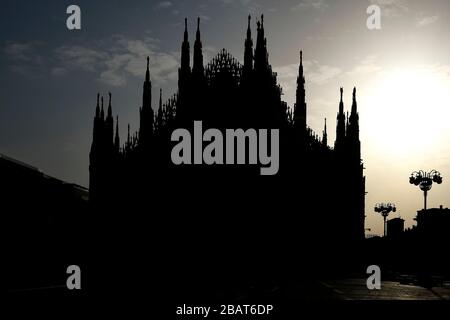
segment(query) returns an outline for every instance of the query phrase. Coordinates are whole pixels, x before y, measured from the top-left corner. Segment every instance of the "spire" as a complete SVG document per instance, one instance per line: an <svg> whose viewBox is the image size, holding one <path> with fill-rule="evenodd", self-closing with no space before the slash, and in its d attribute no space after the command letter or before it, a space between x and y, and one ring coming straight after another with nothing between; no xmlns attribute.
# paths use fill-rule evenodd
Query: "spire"
<svg viewBox="0 0 450 320"><path fill-rule="evenodd" d="M248 18L248 22L247 35L247 39L250 39L251 37L251 29L250 25L251 21L251 16L249 13Z"/></svg>
<svg viewBox="0 0 450 320"><path fill-rule="evenodd" d="M200 20L199 16L197 22L197 26L196 39L194 44L194 48L193 69L193 73L195 73L199 75L203 75L204 71L203 63L202 44L200 37Z"/></svg>
<svg viewBox="0 0 450 320"><path fill-rule="evenodd" d="M197 22L197 26L196 37L196 41L200 41L200 17L198 17Z"/></svg>
<svg viewBox="0 0 450 320"><path fill-rule="evenodd" d="M149 138L152 133L153 127L153 117L152 102L152 85L150 80L149 61L149 57L147 57L147 64L146 75L145 80L143 84L143 99L142 106L140 110L140 119L139 136L143 144L146 144Z"/></svg>
<svg viewBox="0 0 450 320"><path fill-rule="evenodd" d="M360 152L359 129L359 116L357 111L356 92L356 86L353 90L353 98L351 111L350 115L348 119L348 130L347 134L349 141L350 145L350 149L354 157L359 163L360 159Z"/></svg>
<svg viewBox="0 0 450 320"><path fill-rule="evenodd" d="M99 118L100 114L99 99L100 94L98 92L97 94L97 101L96 106L95 117L98 118Z"/></svg>
<svg viewBox="0 0 450 320"><path fill-rule="evenodd" d="M112 114L111 98L111 94L109 91L108 96L109 94L109 100L107 112L107 116L105 122L105 130L104 132L106 141L108 148L113 146L114 142L114 122Z"/></svg>
<svg viewBox="0 0 450 320"><path fill-rule="evenodd" d="M356 93L356 88L355 86L353 90L353 94L352 105L351 114L355 116L356 114L357 116L357 110Z"/></svg>
<svg viewBox="0 0 450 320"><path fill-rule="evenodd" d="M97 93L97 100L95 113L93 131L93 138L91 150L92 152L94 149L94 147L98 142L100 131L99 133L100 127L100 123L99 125L100 119L100 104L99 106L100 95L101 94Z"/></svg>
<svg viewBox="0 0 450 320"><path fill-rule="evenodd" d="M264 18L262 14L261 16L261 22L257 21L257 39L255 51L255 69L258 70L266 70L268 66L268 60L267 45L266 47L267 42L264 33L264 27L263 20Z"/></svg>
<svg viewBox="0 0 450 320"><path fill-rule="evenodd" d="M118 115L116 118L116 126L115 139L114 143L116 151L118 152L120 148L120 144L119 131L119 124Z"/></svg>
<svg viewBox="0 0 450 320"><path fill-rule="evenodd" d="M304 77L303 60L303 54L301 50L300 53L300 58L299 71L299 75L297 81L298 84L300 80L301 82L302 80L303 85L305 82Z"/></svg>
<svg viewBox="0 0 450 320"><path fill-rule="evenodd" d="M111 94L109 91L109 103L108 107L107 116L108 118L112 118L112 113L111 98Z"/></svg>
<svg viewBox="0 0 450 320"><path fill-rule="evenodd" d="M130 132L130 124L128 124L128 130L127 139L127 143L128 145L131 141Z"/></svg>
<svg viewBox="0 0 450 320"><path fill-rule="evenodd" d="M158 130L161 130L163 126L163 113L162 96L162 89L160 89L159 107L158 110L156 117L156 126Z"/></svg>
<svg viewBox="0 0 450 320"><path fill-rule="evenodd" d="M349 119L349 123L351 127L351 131L352 135L358 135L359 137L359 116L357 111L356 92L356 86L353 90L352 103L351 111Z"/></svg>
<svg viewBox="0 0 450 320"><path fill-rule="evenodd" d="M105 117L104 110L103 95L101 98L101 109L100 116L103 121L104 119L104 115Z"/></svg>
<svg viewBox="0 0 450 320"><path fill-rule="evenodd" d="M327 146L328 143L327 138L327 120L325 117L325 121L323 133L323 137L322 139L323 145Z"/></svg>
<svg viewBox="0 0 450 320"><path fill-rule="evenodd" d="M184 37L181 50L181 71L184 75L184 73L189 73L190 71L190 47L188 39L187 22L187 18L185 18L185 24Z"/></svg>
<svg viewBox="0 0 450 320"><path fill-rule="evenodd" d="M252 40L250 24L251 20L251 16L249 14L248 18L248 22L247 35L245 40L244 57L244 64L243 68L245 76L247 76L253 69L253 40Z"/></svg>
<svg viewBox="0 0 450 320"><path fill-rule="evenodd" d="M150 78L149 63L149 56L147 56L147 62L146 73L145 80L146 82L150 82Z"/></svg>
<svg viewBox="0 0 450 320"><path fill-rule="evenodd" d="M186 42L188 41L188 37L187 24L187 18L185 18L185 24L184 37L184 41Z"/></svg>
<svg viewBox="0 0 450 320"><path fill-rule="evenodd" d="M340 97L339 110L337 116L336 136L335 147L336 150L342 150L344 145L345 138L346 132L346 119L344 111L343 93L343 89L341 86L340 91Z"/></svg>
<svg viewBox="0 0 450 320"><path fill-rule="evenodd" d="M307 123L307 108L306 99L305 80L303 66L303 55L301 50L300 52L300 58L299 73L297 78L296 101L294 112L294 121L297 127L302 128L302 130L306 129Z"/></svg>
<svg viewBox="0 0 450 320"><path fill-rule="evenodd" d="M147 63L145 79L143 87L143 102L142 107L145 108L150 107L151 109L151 83L150 79L149 60L149 56L147 56Z"/></svg>

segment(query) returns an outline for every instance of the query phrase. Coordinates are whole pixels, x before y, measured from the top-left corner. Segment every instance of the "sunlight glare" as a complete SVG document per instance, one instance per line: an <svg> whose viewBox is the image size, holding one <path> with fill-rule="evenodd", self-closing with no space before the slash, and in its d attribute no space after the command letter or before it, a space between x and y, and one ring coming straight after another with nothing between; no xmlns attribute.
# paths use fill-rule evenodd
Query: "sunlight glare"
<svg viewBox="0 0 450 320"><path fill-rule="evenodd" d="M369 135L369 141L376 150L387 152L392 156L405 158L414 157L420 157L423 152L435 152L441 147L448 145L448 139L450 132L450 106L450 83L446 74L433 67L418 67L408 69L397 69L381 74L369 93L367 109L367 115L366 129Z"/></svg>

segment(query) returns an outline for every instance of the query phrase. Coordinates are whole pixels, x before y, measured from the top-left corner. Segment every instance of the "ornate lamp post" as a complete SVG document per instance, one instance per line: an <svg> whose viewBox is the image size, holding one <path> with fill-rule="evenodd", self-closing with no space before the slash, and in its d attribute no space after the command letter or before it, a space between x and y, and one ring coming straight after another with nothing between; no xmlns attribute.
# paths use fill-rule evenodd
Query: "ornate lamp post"
<svg viewBox="0 0 450 320"><path fill-rule="evenodd" d="M390 203L384 204L386 203L379 203L381 204L376 204L374 211L381 214L384 220L384 237L386 237L386 220L390 212L396 212L396 209L395 204Z"/></svg>
<svg viewBox="0 0 450 320"><path fill-rule="evenodd" d="M412 184L419 187L424 193L424 210L428 209L427 208L427 194L428 192L432 187L433 182L440 184L442 183L442 178L441 174L437 171L433 170L428 173L427 173L422 170L418 171L416 171L412 173L410 178L409 180L410 184Z"/></svg>

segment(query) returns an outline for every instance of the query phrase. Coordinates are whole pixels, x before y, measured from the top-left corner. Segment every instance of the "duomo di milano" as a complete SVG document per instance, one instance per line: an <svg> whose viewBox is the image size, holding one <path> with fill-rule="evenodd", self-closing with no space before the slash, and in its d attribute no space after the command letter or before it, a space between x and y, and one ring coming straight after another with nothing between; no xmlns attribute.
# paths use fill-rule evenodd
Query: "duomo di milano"
<svg viewBox="0 0 450 320"><path fill-rule="evenodd" d="M152 106L152 87L149 60L144 81L139 130L133 134L129 128L125 143L121 143L118 132L118 118L114 122L110 95L108 107L98 96L94 121L93 138L90 154L90 202L95 210L121 211L122 219L138 215L159 231L169 229L182 238L205 243L205 238L216 243L258 243L258 246L284 246L310 240L331 244L356 243L364 239L365 200L365 180L360 150L359 121L355 88L350 113L345 112L342 87L337 108L336 141L332 147L327 139L327 123L320 138L309 128L307 122L307 103L305 97L305 78L301 51L295 105L291 108L281 99L282 89L277 83L277 76L270 65L263 15L257 23L255 43L252 36L250 15L244 43L243 64L223 49L205 66L203 59L199 19L193 47L193 64L186 20L181 52L177 93L164 102L159 91L159 104ZM229 128L279 129L279 170L275 176L260 176L261 164L224 166L216 165L175 165L171 160L171 151L175 143L171 141L171 133L178 128L185 128L193 133L194 121L200 120L204 130L211 128L222 130Z"/></svg>

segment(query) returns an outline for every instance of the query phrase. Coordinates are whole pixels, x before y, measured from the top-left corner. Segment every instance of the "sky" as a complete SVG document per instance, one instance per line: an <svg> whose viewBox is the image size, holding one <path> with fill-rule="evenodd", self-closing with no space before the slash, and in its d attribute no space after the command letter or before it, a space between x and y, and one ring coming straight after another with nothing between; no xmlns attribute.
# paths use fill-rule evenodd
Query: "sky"
<svg viewBox="0 0 450 320"><path fill-rule="evenodd" d="M47 174L88 187L89 153L97 91L106 97L111 91L113 112L119 115L121 138L125 139L128 122L133 131L138 129L138 109L141 103L146 57L150 56L151 77L153 86L153 105L157 104L159 87L163 89L164 99L175 93L185 17L187 17L192 50L197 17L200 17L205 63L224 47L242 63L248 14L253 15L252 26L254 42L256 37L256 19L263 13L270 60L284 93L283 99L292 107L294 103L300 50L303 50L305 70L308 110L308 125L318 133L322 133L324 118L328 118L328 143L334 142L340 87L344 87L344 102L346 110L350 109L352 88L356 85L360 121L362 156L366 170L366 226L372 234L382 234L383 227L382 218L372 210L378 202L394 202L399 210L390 217L402 216L407 227L414 226L416 211L423 207L423 196L418 188L409 184L408 178L414 170L439 170L444 178L443 184L434 186L428 197L428 207L449 206L450 172L450 2L446 0L308 0L268 1L264 0L126 1L113 0L43 1L3 0L0 18L0 152L37 167ZM67 6L77 4L81 10L81 30L69 30L66 26ZM381 29L369 31L367 7L374 4L381 8Z"/></svg>

